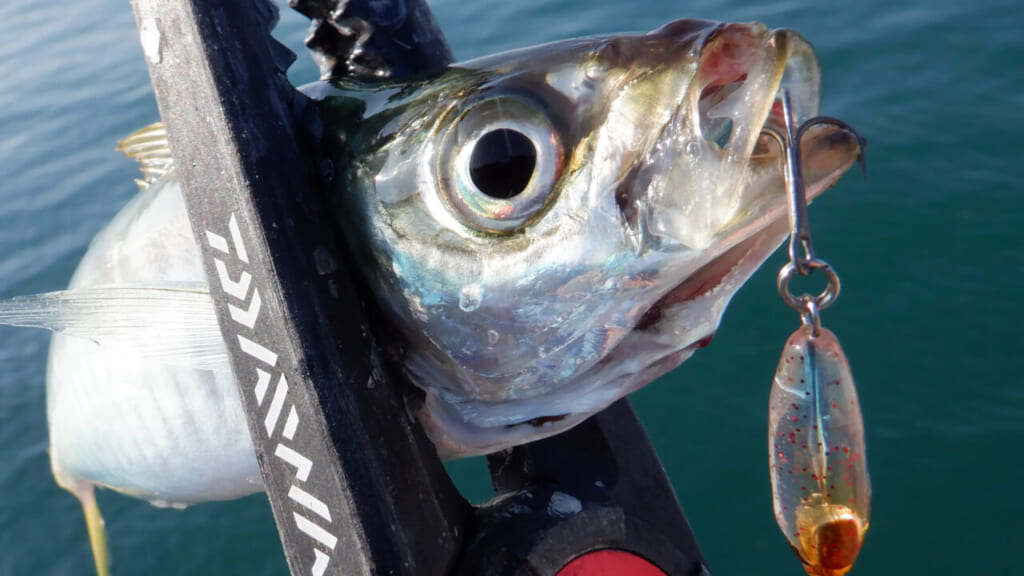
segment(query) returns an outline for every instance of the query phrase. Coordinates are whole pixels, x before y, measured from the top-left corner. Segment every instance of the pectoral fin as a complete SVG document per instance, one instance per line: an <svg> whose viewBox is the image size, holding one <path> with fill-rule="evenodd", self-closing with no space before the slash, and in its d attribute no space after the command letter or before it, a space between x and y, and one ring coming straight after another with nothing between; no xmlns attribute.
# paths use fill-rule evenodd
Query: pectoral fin
<svg viewBox="0 0 1024 576"><path fill-rule="evenodd" d="M209 293L203 284L184 283L162 286L103 286L18 297L0 301L0 324L48 329L61 334L89 339L106 349L120 351L166 364L213 371L230 371L229 360Z"/></svg>

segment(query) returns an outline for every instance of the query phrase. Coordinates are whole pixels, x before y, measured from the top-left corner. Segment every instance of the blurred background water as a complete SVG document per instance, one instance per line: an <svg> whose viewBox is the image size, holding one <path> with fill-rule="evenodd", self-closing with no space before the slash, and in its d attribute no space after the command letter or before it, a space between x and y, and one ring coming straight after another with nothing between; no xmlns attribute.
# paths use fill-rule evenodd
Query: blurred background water
<svg viewBox="0 0 1024 576"><path fill-rule="evenodd" d="M462 59L556 39L593 33L651 29L678 17L750 21L797 29L818 48L824 72L824 112L845 119L869 139L870 179L865 185L851 174L810 211L817 253L837 266L844 283L843 297L823 318L843 342L857 378L866 422L874 495L871 532L854 575L1024 574L1014 548L1024 542L1020 488L1024 483L1024 356L1020 326L1024 311L1024 205L1021 201L1024 153L1024 7L1016 0L936 0L825 2L806 0L755 1L439 0L431 4L457 56ZM63 288L92 236L135 192L136 166L113 151L117 140L158 118L130 7L124 0L52 1L5 0L0 6L0 298ZM766 466L766 420L769 385L782 344L797 322L775 293L774 276L783 259L778 254L735 299L713 344L668 376L633 397L664 462L714 574L724 576L803 574L773 522ZM78 503L55 485L49 472L44 397L46 332L0 328L0 575L92 574L92 561ZM100 494L117 574L287 574L265 496L199 506L184 511L164 510L106 491ZM290 73L297 84L316 79L315 68L300 45L307 23L285 9L276 34L300 56ZM488 494L479 461L451 467L463 490L477 500Z"/></svg>

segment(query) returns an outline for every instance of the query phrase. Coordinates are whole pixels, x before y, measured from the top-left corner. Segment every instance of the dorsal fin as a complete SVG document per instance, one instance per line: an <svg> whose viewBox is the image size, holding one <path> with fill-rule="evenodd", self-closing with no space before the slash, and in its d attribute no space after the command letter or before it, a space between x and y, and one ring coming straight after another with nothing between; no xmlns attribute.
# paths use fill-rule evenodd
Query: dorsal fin
<svg viewBox="0 0 1024 576"><path fill-rule="evenodd" d="M116 149L123 152L128 157L133 158L139 163L143 178L135 180L140 190L145 190L154 182L172 170L174 163L168 143L166 131L162 122L157 122L133 133L128 137L120 141Z"/></svg>

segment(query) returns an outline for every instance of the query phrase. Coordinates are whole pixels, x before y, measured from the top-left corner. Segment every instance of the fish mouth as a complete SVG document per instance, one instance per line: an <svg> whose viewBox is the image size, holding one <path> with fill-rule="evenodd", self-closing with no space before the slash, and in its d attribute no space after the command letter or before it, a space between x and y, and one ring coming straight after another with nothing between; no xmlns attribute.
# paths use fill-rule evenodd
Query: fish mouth
<svg viewBox="0 0 1024 576"><path fill-rule="evenodd" d="M697 181L712 193L685 204L665 202L655 208L671 212L649 225L649 233L679 240L685 249L702 248L699 267L652 305L636 324L635 331L648 331L666 320L670 309L709 295L728 285L739 287L782 242L788 233L784 150L766 131L785 132L781 94L789 94L793 119L797 125L817 115L820 97L820 67L813 48L791 29L769 31L761 24L721 24L704 38L694 86L677 108L696 116L702 159L686 161L669 171L690 170L711 174L719 182ZM799 143L808 203L829 188L861 157L863 141L858 135L838 125L822 124L809 128ZM693 349L705 346L713 333L693 334L683 348ZM700 164L721 163L721 170L701 170ZM683 178L684 186L694 181ZM679 193L662 197L678 198Z"/></svg>
<svg viewBox="0 0 1024 576"><path fill-rule="evenodd" d="M788 200L785 195L783 178L781 173L772 179L777 181L770 190L765 190L755 204L742 214L719 237L705 264L653 304L637 323L635 330L641 331L648 330L665 319L666 311L677 305L696 300L713 292L733 276L746 280L773 253L790 232L788 221ZM862 141L859 136L837 126L824 125L811 129L800 143L808 202L818 197L837 182L842 175L858 160L862 152ZM759 140L752 162L780 164L785 161L777 144L769 137L763 136ZM711 334L694 339L695 347L704 347L700 343L709 339ZM776 119L774 111L765 126L773 125Z"/></svg>

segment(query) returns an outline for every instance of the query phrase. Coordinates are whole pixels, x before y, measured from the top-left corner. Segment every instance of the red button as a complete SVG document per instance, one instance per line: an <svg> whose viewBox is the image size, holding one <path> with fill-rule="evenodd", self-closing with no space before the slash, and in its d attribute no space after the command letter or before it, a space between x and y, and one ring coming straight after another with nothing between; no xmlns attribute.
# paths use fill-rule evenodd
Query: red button
<svg viewBox="0 0 1024 576"><path fill-rule="evenodd" d="M575 559L561 569L556 576L667 576L663 571L643 558L621 550L601 550L591 552Z"/></svg>

